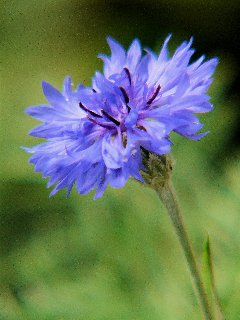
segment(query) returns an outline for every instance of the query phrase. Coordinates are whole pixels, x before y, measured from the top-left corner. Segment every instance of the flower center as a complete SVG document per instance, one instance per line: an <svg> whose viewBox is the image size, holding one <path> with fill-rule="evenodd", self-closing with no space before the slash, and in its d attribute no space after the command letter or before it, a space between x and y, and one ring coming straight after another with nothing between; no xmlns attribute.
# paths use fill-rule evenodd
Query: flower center
<svg viewBox="0 0 240 320"><path fill-rule="evenodd" d="M87 116L90 121L101 126L105 128L113 127L113 124L117 126L121 125L120 124L120 122L113 117L108 113L105 110L101 109L101 115L89 109L80 102L79 105L79 107L87 113ZM111 122L101 122L95 119L96 118L103 120L105 118Z"/></svg>
<svg viewBox="0 0 240 320"><path fill-rule="evenodd" d="M86 112L88 120L106 129L115 129L119 130L123 133L127 131L128 128L136 127L141 130L146 130L145 128L137 123L139 116L138 110L129 106L130 99L126 89L121 85L118 87L122 95L125 105L126 106L122 105L122 111L119 110L119 115L118 119L117 119L107 111L104 108L97 112L91 110L87 107L81 102L79 102L79 106L82 110ZM156 87L151 89L153 93L147 101L143 109L151 107L150 106L157 97L162 86L158 85ZM126 66L122 69L125 71L130 87L132 86L132 78L129 70ZM92 89L95 94L96 90Z"/></svg>

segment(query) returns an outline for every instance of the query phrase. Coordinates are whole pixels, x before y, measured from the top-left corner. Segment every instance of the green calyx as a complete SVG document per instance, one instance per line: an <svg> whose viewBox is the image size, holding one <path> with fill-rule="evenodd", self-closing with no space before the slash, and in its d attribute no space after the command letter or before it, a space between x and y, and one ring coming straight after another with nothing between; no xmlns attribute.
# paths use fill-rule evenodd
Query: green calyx
<svg viewBox="0 0 240 320"><path fill-rule="evenodd" d="M165 185L166 182L168 182L171 176L173 167L173 162L170 156L170 154L161 155L161 156L151 153L148 151L142 148L142 156L143 162L145 169L141 171L141 173L145 181L145 183L152 187L153 189L158 190Z"/></svg>

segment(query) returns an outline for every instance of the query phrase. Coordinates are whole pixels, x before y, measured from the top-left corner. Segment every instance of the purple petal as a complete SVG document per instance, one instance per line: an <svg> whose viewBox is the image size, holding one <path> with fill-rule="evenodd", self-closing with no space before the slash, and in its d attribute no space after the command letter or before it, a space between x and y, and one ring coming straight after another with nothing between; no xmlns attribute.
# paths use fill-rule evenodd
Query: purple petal
<svg viewBox="0 0 240 320"><path fill-rule="evenodd" d="M167 48L168 43L171 38L172 35L170 34L165 40L163 46L161 50L158 58L158 62L161 63L168 61L168 46Z"/></svg>
<svg viewBox="0 0 240 320"><path fill-rule="evenodd" d="M140 43L138 39L135 39L132 43L127 53L126 64L129 68L131 72L135 72L134 71L141 58L141 47Z"/></svg>
<svg viewBox="0 0 240 320"><path fill-rule="evenodd" d="M48 83L44 81L43 80L42 85L43 92L45 96L49 102L53 107L64 107L66 103L66 101L62 94L56 89L51 85Z"/></svg>
<svg viewBox="0 0 240 320"><path fill-rule="evenodd" d="M69 99L71 97L72 91L72 81L70 76L67 76L64 81L63 88L63 93L65 97L65 98Z"/></svg>

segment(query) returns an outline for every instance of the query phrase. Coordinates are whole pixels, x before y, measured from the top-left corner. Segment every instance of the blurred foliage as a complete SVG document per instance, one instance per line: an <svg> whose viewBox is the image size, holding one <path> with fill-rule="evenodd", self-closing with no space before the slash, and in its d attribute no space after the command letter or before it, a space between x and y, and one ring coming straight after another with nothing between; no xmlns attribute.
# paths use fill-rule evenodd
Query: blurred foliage
<svg viewBox="0 0 240 320"><path fill-rule="evenodd" d="M24 107L44 101L39 84L43 78L59 88L66 74L70 74L76 83L80 81L89 85L92 74L102 67L96 56L100 52L108 52L105 36L111 34L126 45L137 35L145 45L159 49L161 42L170 31L174 33L172 48L185 38L195 34L195 46L199 55L205 52L209 57L215 55L220 56L220 63L210 92L215 109L212 113L202 117L210 134L198 143L174 136L173 154L175 159L174 180L194 245L200 255L206 232L210 235L212 247L216 282L226 319L233 320L240 319L239 291L240 285L240 231L240 171L239 152L234 137L238 131L238 110L239 98L234 92L237 76L236 12L239 8L239 1L205 1L134 1L130 2L73 0L69 1L1 0L0 5L0 40L1 124L0 128L1 148L0 159L1 165L0 262L0 320L26 320L30 319L63 320L147 319L152 320L201 319L183 257L164 210L154 192L131 180L122 190L109 189L101 200L92 201L93 193L80 198L75 190L67 201L62 191L50 200L43 180L27 162L28 156L18 147L37 143L26 132L38 123L23 114Z"/></svg>

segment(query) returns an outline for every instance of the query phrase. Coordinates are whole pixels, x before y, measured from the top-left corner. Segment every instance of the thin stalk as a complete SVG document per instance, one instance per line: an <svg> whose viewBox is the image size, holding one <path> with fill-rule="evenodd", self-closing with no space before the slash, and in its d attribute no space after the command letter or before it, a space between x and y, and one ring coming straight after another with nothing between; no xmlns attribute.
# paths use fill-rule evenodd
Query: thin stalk
<svg viewBox="0 0 240 320"><path fill-rule="evenodd" d="M158 194L166 208L176 233L181 246L184 252L189 269L192 279L195 290L201 310L205 320L214 320L213 312L211 309L207 294L204 286L200 272L198 268L197 263L195 258L190 240L184 224L183 218L181 214L179 205L176 196L175 192L170 180L166 180L162 185L158 185L158 188L155 188Z"/></svg>

